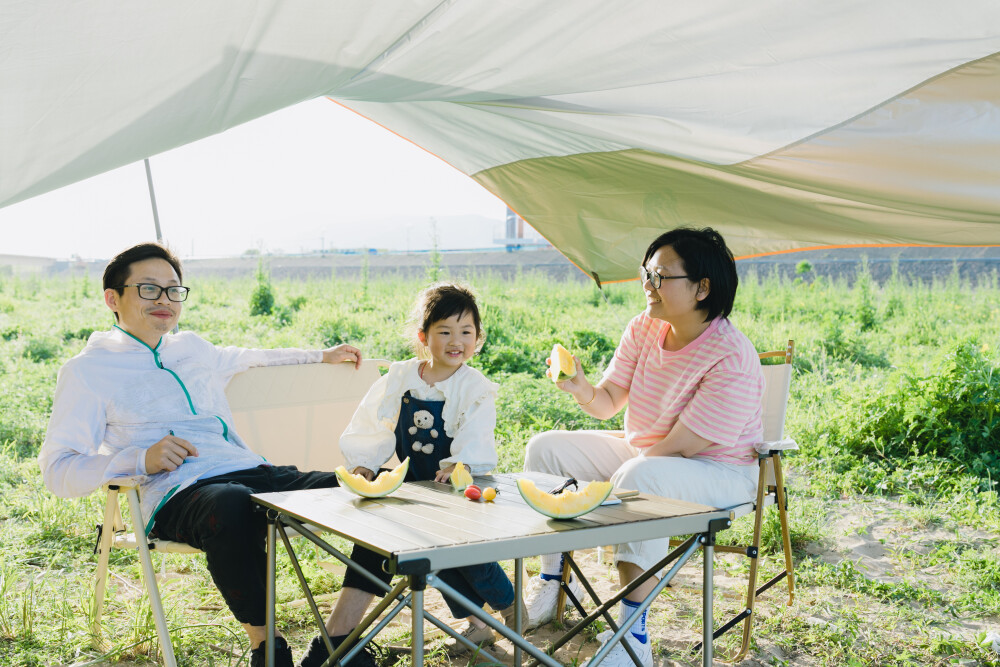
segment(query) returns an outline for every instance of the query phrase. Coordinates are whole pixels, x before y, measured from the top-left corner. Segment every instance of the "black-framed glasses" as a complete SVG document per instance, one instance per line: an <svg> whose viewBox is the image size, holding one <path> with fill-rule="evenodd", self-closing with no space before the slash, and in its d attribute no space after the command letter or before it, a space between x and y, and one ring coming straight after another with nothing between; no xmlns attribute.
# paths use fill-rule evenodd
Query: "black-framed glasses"
<svg viewBox="0 0 1000 667"><path fill-rule="evenodd" d="M119 286L120 288L137 287L139 298L146 300L157 300L165 290L168 300L174 302L182 302L186 300L191 289L184 286L173 286L163 287L155 284L145 283L136 283Z"/></svg>
<svg viewBox="0 0 1000 667"><path fill-rule="evenodd" d="M653 271L654 272L647 271L644 266L639 266L639 276L642 283L646 282L648 280L654 289L658 289L660 286L663 280L684 279L692 279L691 276L686 275L668 276L663 276Z"/></svg>

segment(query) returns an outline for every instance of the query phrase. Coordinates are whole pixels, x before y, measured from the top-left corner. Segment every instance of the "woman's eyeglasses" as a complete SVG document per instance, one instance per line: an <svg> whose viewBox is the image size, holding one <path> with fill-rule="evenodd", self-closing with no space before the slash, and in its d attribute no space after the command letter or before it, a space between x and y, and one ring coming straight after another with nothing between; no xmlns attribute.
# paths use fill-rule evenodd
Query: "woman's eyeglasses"
<svg viewBox="0 0 1000 667"><path fill-rule="evenodd" d="M654 272L647 271L645 267L641 266L639 268L639 276L642 283L646 282L648 280L654 289L658 289L660 286L663 280L686 279L694 279L687 275L667 276L663 276L653 271Z"/></svg>
<svg viewBox="0 0 1000 667"><path fill-rule="evenodd" d="M125 284L119 288L137 287L139 298L146 300L157 300L165 290L168 300L174 302L182 302L187 299L190 289L183 286L174 286L162 287L158 285L146 283Z"/></svg>

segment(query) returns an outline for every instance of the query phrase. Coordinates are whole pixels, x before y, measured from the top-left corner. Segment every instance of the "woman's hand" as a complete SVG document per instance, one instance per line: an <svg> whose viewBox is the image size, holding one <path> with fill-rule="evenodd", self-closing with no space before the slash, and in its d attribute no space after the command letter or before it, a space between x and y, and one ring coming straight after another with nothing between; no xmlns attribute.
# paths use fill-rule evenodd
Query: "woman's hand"
<svg viewBox="0 0 1000 667"><path fill-rule="evenodd" d="M363 476L367 481L373 481L375 477L374 471L364 467L358 466L351 472L354 474Z"/></svg>
<svg viewBox="0 0 1000 667"><path fill-rule="evenodd" d="M445 468L441 469L436 473L434 481L440 483L450 483L450 477L455 468L455 463ZM463 464L467 471L471 472L470 466Z"/></svg>
<svg viewBox="0 0 1000 667"><path fill-rule="evenodd" d="M556 387L577 397L577 403L588 401L591 397L591 390L592 386L587 380L582 367L581 363L577 357L573 355L576 371L573 377L563 381L555 383ZM552 362L551 358L546 358L546 364L550 367ZM546 370L546 376L551 378L551 368ZM584 396L584 400L580 401L580 396Z"/></svg>
<svg viewBox="0 0 1000 667"><path fill-rule="evenodd" d="M323 358L322 359L323 363L328 363L332 364L346 362L350 362L354 363L356 369L360 368L362 357L361 351L356 347L346 344L342 344L337 346L326 349L322 351Z"/></svg>

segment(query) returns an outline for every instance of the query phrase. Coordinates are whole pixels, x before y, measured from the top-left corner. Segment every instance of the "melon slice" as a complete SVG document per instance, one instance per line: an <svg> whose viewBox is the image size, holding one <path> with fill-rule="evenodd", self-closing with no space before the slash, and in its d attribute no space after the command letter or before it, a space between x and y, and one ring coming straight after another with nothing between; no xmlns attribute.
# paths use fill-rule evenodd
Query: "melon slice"
<svg viewBox="0 0 1000 667"><path fill-rule="evenodd" d="M533 481L523 478L517 480L517 487L523 499L533 509L546 516L556 519L571 519L585 514L600 506L612 491L612 482L591 482L579 492L564 491L557 495L550 494L537 488Z"/></svg>
<svg viewBox="0 0 1000 667"><path fill-rule="evenodd" d="M553 348L550 357L551 362L550 369L550 376L554 382L561 382L573 378L576 374L576 363L571 353L560 344L556 343Z"/></svg>
<svg viewBox="0 0 1000 667"><path fill-rule="evenodd" d="M350 473L344 466L339 466L334 470L340 481L341 485L358 495L369 498L375 498L387 496L399 488L405 479L408 470L409 458L406 458L401 464L391 471L383 471L372 481L368 481L363 475Z"/></svg>
<svg viewBox="0 0 1000 667"><path fill-rule="evenodd" d="M469 485L473 484L473 478L470 473L466 470L465 466L460 461L455 463L455 468L451 474L450 479L452 486L459 491L464 491Z"/></svg>

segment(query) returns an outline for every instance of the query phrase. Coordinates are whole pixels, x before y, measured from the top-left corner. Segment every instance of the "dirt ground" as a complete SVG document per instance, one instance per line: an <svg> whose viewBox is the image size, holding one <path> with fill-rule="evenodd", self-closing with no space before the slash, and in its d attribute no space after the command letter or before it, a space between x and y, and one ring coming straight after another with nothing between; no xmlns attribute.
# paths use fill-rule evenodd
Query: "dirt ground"
<svg viewBox="0 0 1000 667"><path fill-rule="evenodd" d="M918 623L908 622L898 608L864 600L838 590L797 586L794 605L788 606L787 584L781 582L758 598L752 649L739 667L754 667L777 664L798 667L822 666L828 661L809 648L788 642L776 628L789 624L836 632L843 613L861 618L860 642L890 642L901 647L911 646L930 626L936 634L970 637L983 630L1000 631L1000 618L972 619L957 618L944 609L911 608ZM849 558L866 577L880 582L916 581L938 591L950 585L943 567L915 570L906 556L926 552L943 540L960 540L969 546L996 545L1000 536L929 521L920 509L886 501L851 501L830 503L824 538L806 548L812 558L834 564ZM660 667L701 666L701 654L690 651L701 638L701 555L696 555L653 604L647 624L654 644L654 664ZM715 596L716 626L743 608L746 576L742 556L717 553L715 563ZM474 661L471 656L449 660L443 652L444 632L426 625L426 660L429 665L466 665L484 662L514 664L513 648L508 640L500 639ZM603 600L617 591L617 575L610 563L610 550L600 562L596 549L574 554L579 566ZM403 610L380 636L379 643L396 657L409 653L410 612ZM601 645L591 637L580 636L555 654L562 664L579 665L591 657ZM549 624L527 634L531 642L542 649L552 644L579 618L575 611L567 613L565 626ZM439 593L429 588L424 597L429 611L459 630L464 622L452 619ZM739 631L735 629L716 642L716 664L724 664L725 655L738 645ZM296 659L313 633L309 631L289 637ZM336 602L337 593L318 596L319 609L325 616ZM780 556L766 556L762 576L780 569ZM866 629L899 617L890 633ZM183 579L186 575L168 572L168 579ZM288 604L304 607L303 599ZM530 560L525 577L533 574Z"/></svg>
<svg viewBox="0 0 1000 667"><path fill-rule="evenodd" d="M925 553L943 540L960 540L971 545L996 545L999 536L929 522L920 509L886 501L843 501L830 504L824 539L808 547L809 555L832 565L849 558L867 578L882 582L916 581L937 591L949 586L943 566L918 571L908 564L907 555ZM794 605L788 607L788 588L783 581L758 598L753 649L738 665L748 667L778 664L804 667L825 664L822 657L810 655L807 648L792 646L763 627L765 620L789 619L812 627L836 629L838 611L847 608L873 625L898 610L876 603L859 604L855 597L830 590L817 591L797 587ZM648 623L654 646L654 664L660 667L701 666L701 654L690 652L701 636L701 564L698 556L680 571L672 584L653 604ZM741 555L716 554L714 599L717 625L743 608L745 580ZM936 633L970 637L983 630L1000 630L1000 618L971 619L955 618L947 610L917 610ZM602 564L595 549L575 554L579 565L603 600L617 591L617 575L610 563L610 552L606 552ZM562 664L580 664L591 657L601 645L595 640L576 639L555 654ZM571 611L566 626L546 625L527 634L534 646L545 647L557 640L580 616ZM440 656L444 633L436 629L427 633L429 659L444 664L470 664L470 659L448 661ZM482 659L513 664L513 648L508 640L499 640ZM452 620L438 592L429 590L425 598L430 611L460 629L462 622ZM738 643L738 627L716 644L717 665ZM902 622L896 628L903 646L908 642L904 635L925 631ZM393 624L401 634L409 627L409 614L403 611ZM765 558L764 572L778 571L780 555ZM877 640L875 633L868 637L863 632L860 641ZM405 640L393 647L403 651Z"/></svg>

